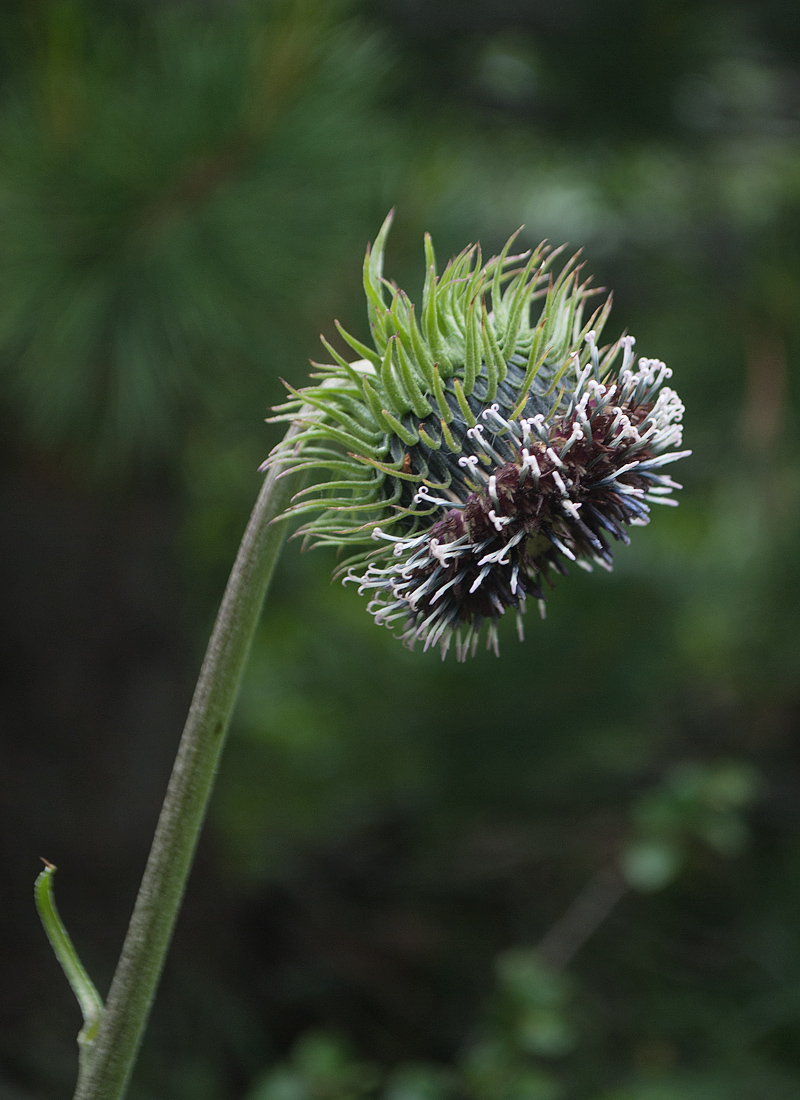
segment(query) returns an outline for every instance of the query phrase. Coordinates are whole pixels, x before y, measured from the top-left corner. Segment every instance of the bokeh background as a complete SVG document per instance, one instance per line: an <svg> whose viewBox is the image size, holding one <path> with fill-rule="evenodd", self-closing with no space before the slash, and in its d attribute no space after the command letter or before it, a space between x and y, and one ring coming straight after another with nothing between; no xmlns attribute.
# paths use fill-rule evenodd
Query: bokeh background
<svg viewBox="0 0 800 1100"><path fill-rule="evenodd" d="M616 300L607 332L633 331L640 353L668 360L687 406L682 498L619 552L615 574L559 581L544 624L530 616L526 643L504 632L501 660L483 652L465 667L407 651L371 621L355 591L330 584L331 555L287 546L267 604L180 925L131 1095L137 1100L782 1100L800 1097L800 458L796 407L800 316L800 16L793 0L182 0L7 0L0 16L0 606L0 1098L46 1100L72 1094L79 1013L39 928L30 893L41 855L57 863L59 907L101 991L112 973L208 631L276 429L263 423L288 382L301 384L335 318L365 338L360 259L390 206L397 206L387 272L416 296L422 284L422 232L432 230L441 260L476 239L490 255L522 223L524 243L569 241Z"/></svg>

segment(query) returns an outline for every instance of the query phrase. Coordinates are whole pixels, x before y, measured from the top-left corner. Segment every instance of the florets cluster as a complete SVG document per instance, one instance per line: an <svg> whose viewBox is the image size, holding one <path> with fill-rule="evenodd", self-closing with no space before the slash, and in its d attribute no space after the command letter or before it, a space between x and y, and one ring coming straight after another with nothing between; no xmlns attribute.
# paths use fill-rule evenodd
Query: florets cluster
<svg viewBox="0 0 800 1100"><path fill-rule="evenodd" d="M534 598L543 612L546 587L573 562L586 569L612 566L611 539L628 543L626 527L647 524L651 503L676 504L669 494L680 486L661 470L690 451L679 451L683 406L674 391L662 384L672 373L661 361L634 357L632 336L600 349L597 342L610 308L610 298L584 323L585 302L593 295L572 258L555 278L549 272L555 254L543 246L523 256L509 256L511 246L482 266L479 248L465 249L438 277L432 246L426 238L427 271L420 326L406 294L382 278L383 249L390 222L388 218L365 261L364 278L374 350L338 328L360 359L350 364L323 339L336 364L319 368L318 383L294 394L276 419L300 419L301 465L330 475L298 496L290 512L316 514L300 531L319 545L361 544L362 549L343 563L338 572L371 596L368 607L377 622L398 630L407 645L441 646L443 657L453 641L459 660L474 652L485 624L488 645L497 652L499 619L510 609L515 611L520 638L526 601ZM279 447L266 464L286 460L285 447ZM531 317L535 301L543 303L538 318Z"/></svg>

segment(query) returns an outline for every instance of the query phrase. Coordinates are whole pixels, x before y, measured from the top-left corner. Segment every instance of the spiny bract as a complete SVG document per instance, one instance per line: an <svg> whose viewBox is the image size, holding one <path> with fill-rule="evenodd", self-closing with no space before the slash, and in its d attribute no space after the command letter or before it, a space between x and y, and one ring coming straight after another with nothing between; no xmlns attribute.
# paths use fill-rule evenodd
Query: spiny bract
<svg viewBox="0 0 800 1100"><path fill-rule="evenodd" d="M300 531L318 545L362 547L337 570L372 596L368 607L377 622L399 630L406 645L440 646L444 657L453 639L459 660L474 652L484 623L489 646L497 652L497 621L510 608L516 612L520 637L526 599L536 598L543 614L545 586L572 561L590 571L593 563L611 569L610 537L628 543L627 526L647 524L650 503L675 504L669 494L679 486L661 469L690 451L679 451L683 407L676 393L662 384L672 373L660 360L635 358L630 335L603 349L597 343L610 309L610 297L584 322L584 305L593 294L573 256L555 277L550 270L557 253L543 245L524 255L510 255L513 236L500 255L483 264L479 247L467 247L438 276L432 243L425 237L426 275L420 317L404 292L382 277L383 257L391 214L364 260L364 285L374 348L366 346L337 325L340 335L360 358L350 363L321 338L335 364L319 367L315 383L293 394L274 419L299 421L300 435L278 446L264 467L300 455L292 464L327 477L299 493L288 513L313 515Z"/></svg>

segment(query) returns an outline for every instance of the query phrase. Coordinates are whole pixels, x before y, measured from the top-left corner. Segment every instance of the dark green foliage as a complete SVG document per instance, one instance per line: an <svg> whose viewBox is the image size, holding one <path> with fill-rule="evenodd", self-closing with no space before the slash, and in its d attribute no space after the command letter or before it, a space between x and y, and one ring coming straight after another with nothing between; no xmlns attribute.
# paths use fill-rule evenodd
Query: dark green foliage
<svg viewBox="0 0 800 1100"><path fill-rule="evenodd" d="M381 153L386 134L369 125L368 92L377 71L374 50L327 5L303 2L218 9L168 6L140 11L107 11L77 1L46 3L30 26L20 20L17 39L29 46L0 118L0 133L7 165L0 188L0 348L6 371L5 400L26 430L48 445L67 444L105 464L179 453L187 415L238 414L242 395L261 398L253 412L266 411L270 395L263 379L291 332L311 323L308 305L324 284L324 273L360 251L359 222L379 181L364 177L365 166Z"/></svg>

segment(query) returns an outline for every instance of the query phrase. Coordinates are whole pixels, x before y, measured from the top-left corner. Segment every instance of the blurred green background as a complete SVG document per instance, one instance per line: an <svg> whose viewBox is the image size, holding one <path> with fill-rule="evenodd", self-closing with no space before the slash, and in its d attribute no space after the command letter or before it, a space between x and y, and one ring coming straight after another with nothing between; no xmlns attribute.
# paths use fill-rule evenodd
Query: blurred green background
<svg viewBox="0 0 800 1100"><path fill-rule="evenodd" d="M268 601L186 904L131 1095L136 1100L786 1100L800 1096L800 437L796 415L800 314L800 14L793 0L293 0L8 0L0 16L0 491L3 509L0 581L0 1099L47 1100L72 1094L79 1015L38 925L30 893L41 855L57 863L60 909L101 991L110 980L208 631L276 429L263 423L288 381L299 386L336 318L365 338L360 259L389 207L397 205L387 272L416 296L422 284L422 231L432 231L441 260L476 239L490 255L523 222L523 239L583 246L589 272L616 293L609 333L634 332L639 353L666 359L687 407L682 499L619 552L615 573L560 581L543 624L530 615L526 643L504 631L500 661L485 652L464 667L403 649L371 620L355 592L330 585L331 555L288 545Z"/></svg>

